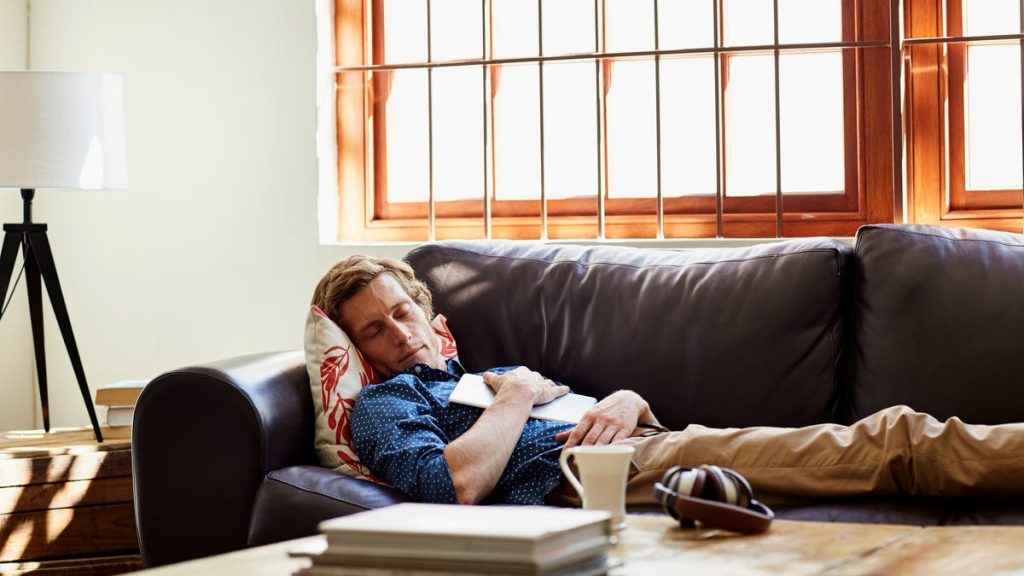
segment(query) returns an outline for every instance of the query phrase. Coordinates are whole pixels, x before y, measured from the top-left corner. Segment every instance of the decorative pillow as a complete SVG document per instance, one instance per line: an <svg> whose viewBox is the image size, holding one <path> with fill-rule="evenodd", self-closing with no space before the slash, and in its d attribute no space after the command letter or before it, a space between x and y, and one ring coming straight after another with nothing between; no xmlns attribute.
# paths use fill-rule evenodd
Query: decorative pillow
<svg viewBox="0 0 1024 576"><path fill-rule="evenodd" d="M350 413L362 388L380 381L372 366L352 343L348 336L316 306L312 306L307 317L305 332L305 352L307 372L309 376L315 412L315 448L320 464L343 474L377 483L381 483L360 460L351 445ZM439 340L439 355L446 360L457 356L457 348L444 316L438 314L431 324Z"/></svg>

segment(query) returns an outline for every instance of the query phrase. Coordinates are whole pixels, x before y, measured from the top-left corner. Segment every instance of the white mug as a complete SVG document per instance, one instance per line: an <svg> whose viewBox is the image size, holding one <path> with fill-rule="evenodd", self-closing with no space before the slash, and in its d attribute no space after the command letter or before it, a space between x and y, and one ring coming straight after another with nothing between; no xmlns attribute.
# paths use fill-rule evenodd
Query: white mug
<svg viewBox="0 0 1024 576"><path fill-rule="evenodd" d="M567 479L581 497L584 509L606 510L611 513L612 526L616 531L625 528L625 491L631 458L634 452L634 447L613 444L579 446L563 449L560 458L560 466ZM574 457L580 476L579 481L568 465L569 457Z"/></svg>

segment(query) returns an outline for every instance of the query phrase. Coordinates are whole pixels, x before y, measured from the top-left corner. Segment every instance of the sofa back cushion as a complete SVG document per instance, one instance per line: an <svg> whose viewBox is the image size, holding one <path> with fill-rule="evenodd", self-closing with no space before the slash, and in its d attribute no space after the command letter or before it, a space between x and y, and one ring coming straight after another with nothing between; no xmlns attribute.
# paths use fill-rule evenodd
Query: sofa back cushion
<svg viewBox="0 0 1024 576"><path fill-rule="evenodd" d="M849 397L844 413L849 421L890 406L904 404L942 419L955 415L968 422L990 424L1024 420L1024 403L1019 395L1024 378L1024 236L990 231L919 226L875 225L860 228L855 242L856 264Z"/></svg>
<svg viewBox="0 0 1024 576"><path fill-rule="evenodd" d="M453 241L421 246L405 257L433 292L435 309L445 314L459 340L460 358L471 372L504 365L525 365L572 387L577 392L601 397L618 389L634 389L649 400L662 423L676 429L693 422L714 426L780 425L795 426L832 420L844 341L848 245L828 239L801 239L746 248L678 251L609 247L590 247L492 241Z"/></svg>

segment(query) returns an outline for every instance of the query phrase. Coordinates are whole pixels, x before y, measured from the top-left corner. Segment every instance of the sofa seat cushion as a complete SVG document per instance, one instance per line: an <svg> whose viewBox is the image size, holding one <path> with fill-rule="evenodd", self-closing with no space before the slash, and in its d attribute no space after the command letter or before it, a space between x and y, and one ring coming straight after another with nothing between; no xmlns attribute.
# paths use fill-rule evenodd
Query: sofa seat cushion
<svg viewBox="0 0 1024 576"><path fill-rule="evenodd" d="M960 502L951 510L946 523L950 525L1024 525L1024 500L996 500L988 501L980 500Z"/></svg>
<svg viewBox="0 0 1024 576"><path fill-rule="evenodd" d="M302 465L275 470L266 476L257 493L249 530L248 545L259 545L316 534L318 523L327 519L391 505L408 500L403 494L388 486L371 483L334 472L318 466Z"/></svg>
<svg viewBox="0 0 1024 576"><path fill-rule="evenodd" d="M807 521L914 525L926 526L981 525L1024 525L1024 500L992 500L921 498L867 497L863 498L827 500L797 504L774 506L776 517L781 519Z"/></svg>
<svg viewBox="0 0 1024 576"><path fill-rule="evenodd" d="M1024 236L990 231L919 226L875 225L860 228L855 243L858 265L855 272L849 402L842 414L851 422L893 405L906 405L944 420L955 415L968 423L991 424L1024 421L1024 403L1021 399L1022 374L1021 345L1024 340Z"/></svg>
<svg viewBox="0 0 1024 576"><path fill-rule="evenodd" d="M944 524L949 514L948 505L944 502L927 499L908 499L873 497L864 498L824 500L793 505L778 505L773 508L778 519L825 522L868 523L879 524L899 524L925 526L935 526Z"/></svg>

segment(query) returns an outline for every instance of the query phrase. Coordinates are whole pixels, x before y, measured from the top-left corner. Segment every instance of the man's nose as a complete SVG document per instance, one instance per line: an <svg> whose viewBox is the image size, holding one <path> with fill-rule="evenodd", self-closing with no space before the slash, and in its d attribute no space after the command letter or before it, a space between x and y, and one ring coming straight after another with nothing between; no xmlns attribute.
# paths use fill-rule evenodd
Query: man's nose
<svg viewBox="0 0 1024 576"><path fill-rule="evenodd" d="M397 345L402 345L409 339L411 332L402 324L391 319L388 324L388 332L393 341Z"/></svg>

